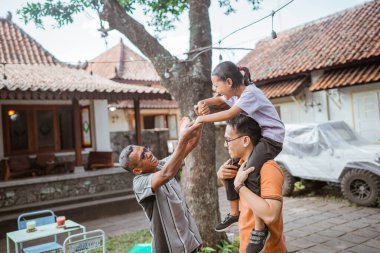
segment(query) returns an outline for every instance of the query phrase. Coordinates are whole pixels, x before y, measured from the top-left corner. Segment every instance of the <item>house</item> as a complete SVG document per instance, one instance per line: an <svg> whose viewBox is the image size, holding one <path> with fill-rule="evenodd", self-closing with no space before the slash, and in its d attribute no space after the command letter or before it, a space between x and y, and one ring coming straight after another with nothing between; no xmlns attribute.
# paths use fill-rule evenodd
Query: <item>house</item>
<svg viewBox="0 0 380 253"><path fill-rule="evenodd" d="M253 82L262 89L276 107L282 120L286 123L321 122L332 120L344 120L354 128L363 136L372 142L380 143L380 1L372 1L363 4L289 30L279 34L277 39L264 39L258 42L254 49L238 63L250 69Z"/></svg>
<svg viewBox="0 0 380 253"><path fill-rule="evenodd" d="M109 117L108 106L108 101L127 100L133 100L136 106L143 99L171 99L170 94L163 89L138 85L126 84L122 85L97 75L91 75L85 71L68 65L59 61L32 38L9 19L0 18L0 61L1 65L0 88L0 159L7 158L17 155L27 155L31 157L44 153L52 153L56 156L75 156L75 165L82 165L82 154L87 154L90 150L105 151L110 151L109 123L103 120ZM141 142L141 134L137 133L137 143ZM139 120L140 114L134 116ZM140 108L135 108L136 112Z"/></svg>
<svg viewBox="0 0 380 253"><path fill-rule="evenodd" d="M96 57L88 63L85 69L90 72L122 84L130 84L139 85L143 87L153 87L165 90L160 84L160 78L156 72L152 63L129 48L121 40L118 44ZM173 100L140 100L141 129L169 129L169 139L173 140L178 138L177 126L180 114L177 103ZM109 118L110 132L124 132L135 128L134 108L133 101L129 100L119 100L109 104L110 113Z"/></svg>

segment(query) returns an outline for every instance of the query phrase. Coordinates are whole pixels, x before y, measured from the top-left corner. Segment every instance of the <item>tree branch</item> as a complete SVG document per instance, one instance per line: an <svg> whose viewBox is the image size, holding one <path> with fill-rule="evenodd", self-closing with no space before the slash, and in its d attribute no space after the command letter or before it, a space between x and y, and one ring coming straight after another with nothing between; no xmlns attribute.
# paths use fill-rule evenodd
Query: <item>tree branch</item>
<svg viewBox="0 0 380 253"><path fill-rule="evenodd" d="M131 17L122 7L116 0L106 0L104 4L104 8L100 16L101 19L108 22L110 28L118 30L128 38L145 56L149 58L157 71L162 80L164 80L164 74L166 69L170 68L178 59L174 56L168 51L151 35L147 32L143 25Z"/></svg>

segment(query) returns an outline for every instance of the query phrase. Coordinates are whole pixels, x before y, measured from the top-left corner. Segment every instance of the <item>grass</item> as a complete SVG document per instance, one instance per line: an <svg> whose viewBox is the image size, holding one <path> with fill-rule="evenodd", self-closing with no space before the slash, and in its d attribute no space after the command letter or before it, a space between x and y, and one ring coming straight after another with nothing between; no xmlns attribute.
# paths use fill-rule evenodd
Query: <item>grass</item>
<svg viewBox="0 0 380 253"><path fill-rule="evenodd" d="M140 231L123 234L119 236L108 237L106 240L106 247L107 253L128 253L132 249L135 244L142 243L149 243L153 240L149 230L140 230ZM227 253L234 252L238 249L240 240L239 237L236 237L234 242L231 244L226 241L222 241L218 246L217 250L207 247L202 249L201 253ZM91 253L100 253L102 250L92 250Z"/></svg>
<svg viewBox="0 0 380 253"><path fill-rule="evenodd" d="M123 234L118 236L108 237L106 240L106 249L107 253L127 253L132 249L135 244L142 243L149 243L152 241L152 237L149 231L150 230L144 229L146 230L140 230L140 231ZM96 253L101 252L101 250L95 250L92 252Z"/></svg>

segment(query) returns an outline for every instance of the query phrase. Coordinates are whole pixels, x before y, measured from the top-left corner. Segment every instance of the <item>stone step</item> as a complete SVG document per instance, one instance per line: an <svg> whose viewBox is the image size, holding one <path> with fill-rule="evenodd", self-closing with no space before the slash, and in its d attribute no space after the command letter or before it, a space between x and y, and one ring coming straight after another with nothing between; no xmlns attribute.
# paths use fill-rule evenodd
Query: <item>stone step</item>
<svg viewBox="0 0 380 253"><path fill-rule="evenodd" d="M11 212L12 207L5 211L5 215L0 215L0 238L4 238L7 232L17 230L17 218L21 213L39 210L49 209L54 211L57 216L63 215L67 218L77 222L81 222L90 220L106 218L111 216L123 214L136 211L141 209L138 204L132 191L128 190L118 191L100 194L95 194L92 196L88 196L72 198L66 200L62 199L58 201L49 201L49 203L42 202L33 204L29 208L26 206L17 209L13 208L12 214Z"/></svg>

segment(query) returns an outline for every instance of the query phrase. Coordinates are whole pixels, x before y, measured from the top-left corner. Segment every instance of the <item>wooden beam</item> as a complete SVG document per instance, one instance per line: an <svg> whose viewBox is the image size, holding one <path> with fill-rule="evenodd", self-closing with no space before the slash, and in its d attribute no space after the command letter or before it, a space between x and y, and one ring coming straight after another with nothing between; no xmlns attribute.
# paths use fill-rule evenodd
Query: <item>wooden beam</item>
<svg viewBox="0 0 380 253"><path fill-rule="evenodd" d="M142 144L141 129L141 123L140 106L140 100L135 98L133 101L134 101L134 105L135 123L135 127L136 139L137 145L141 145Z"/></svg>
<svg viewBox="0 0 380 253"><path fill-rule="evenodd" d="M72 101L73 107L74 127L75 153L75 165L78 166L82 166L82 155L81 153L82 149L81 130L82 132L80 118L81 120L80 112L80 108L79 104L78 99L74 98Z"/></svg>

